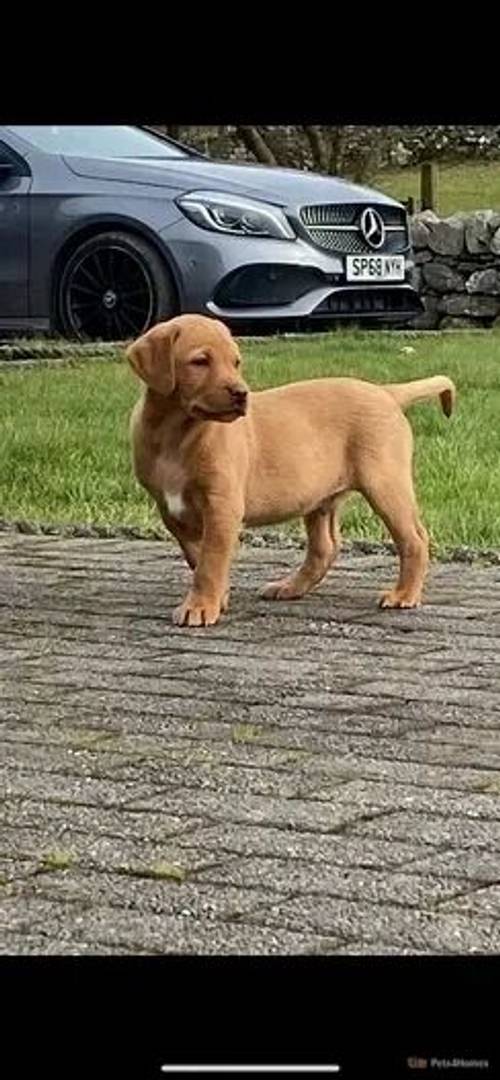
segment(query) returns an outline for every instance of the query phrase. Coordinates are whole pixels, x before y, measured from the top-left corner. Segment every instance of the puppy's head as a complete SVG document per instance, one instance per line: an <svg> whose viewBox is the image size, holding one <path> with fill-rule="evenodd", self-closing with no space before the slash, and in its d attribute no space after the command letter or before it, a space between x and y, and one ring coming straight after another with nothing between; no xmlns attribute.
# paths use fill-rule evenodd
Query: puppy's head
<svg viewBox="0 0 500 1080"><path fill-rule="evenodd" d="M240 374L241 359L238 347L227 327L217 320L195 315L183 315L154 327L127 348L127 357L134 370L147 385L166 398L175 394L182 409L192 419L230 422L245 414L248 402L248 389Z"/></svg>

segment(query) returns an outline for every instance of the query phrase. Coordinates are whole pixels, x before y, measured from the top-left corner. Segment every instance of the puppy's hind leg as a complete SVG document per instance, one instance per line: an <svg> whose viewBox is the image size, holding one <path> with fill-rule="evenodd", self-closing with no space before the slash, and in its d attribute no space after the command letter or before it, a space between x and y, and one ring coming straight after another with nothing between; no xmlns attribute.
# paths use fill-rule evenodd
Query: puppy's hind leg
<svg viewBox="0 0 500 1080"><path fill-rule="evenodd" d="M414 494L412 480L409 471L402 477L400 467L391 475L387 473L362 491L376 512L382 519L391 533L398 551L400 562L399 578L395 587L383 593L379 602L381 608L411 608L420 606L423 586L428 564L428 536L419 516Z"/></svg>
<svg viewBox="0 0 500 1080"><path fill-rule="evenodd" d="M333 497L330 504L330 533L334 548L332 559L330 565L331 566L335 563L340 552L342 539L340 527L341 513L342 506L349 495L349 491L345 491Z"/></svg>
<svg viewBox="0 0 500 1080"><path fill-rule="evenodd" d="M321 582L337 555L340 545L340 533L338 517L338 506L342 496L331 500L327 507L314 511L304 518L307 535L307 546L305 560L298 570L277 581L269 583L262 589L260 595L266 599L299 599Z"/></svg>

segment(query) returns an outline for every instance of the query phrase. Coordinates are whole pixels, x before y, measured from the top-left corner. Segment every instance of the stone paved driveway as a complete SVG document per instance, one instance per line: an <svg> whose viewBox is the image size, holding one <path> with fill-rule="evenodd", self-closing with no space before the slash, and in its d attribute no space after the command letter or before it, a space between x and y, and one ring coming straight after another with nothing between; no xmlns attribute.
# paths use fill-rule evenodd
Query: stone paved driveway
<svg viewBox="0 0 500 1080"><path fill-rule="evenodd" d="M63 539L6 534L0 537L0 714L2 734L0 772L0 950L4 953L398 953L500 952L500 566L480 564L433 564L422 612L378 612L374 600L396 571L391 555L345 555L320 589L301 603L270 604L256 598L256 587L300 557L296 550L244 547L235 574L231 613L217 629L196 632L172 628L169 615L187 580L181 561L159 542Z"/></svg>

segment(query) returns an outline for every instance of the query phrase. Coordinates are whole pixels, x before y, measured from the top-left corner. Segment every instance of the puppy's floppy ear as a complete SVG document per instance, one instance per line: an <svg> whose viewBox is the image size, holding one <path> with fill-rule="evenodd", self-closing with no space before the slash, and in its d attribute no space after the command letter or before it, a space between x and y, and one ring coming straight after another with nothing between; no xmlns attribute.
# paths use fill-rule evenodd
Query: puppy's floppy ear
<svg viewBox="0 0 500 1080"><path fill-rule="evenodd" d="M129 346L126 351L126 355L136 374L150 387L165 396L170 396L175 388L175 365L172 353L173 347L181 332L176 319L172 319L167 322L159 324L148 331Z"/></svg>

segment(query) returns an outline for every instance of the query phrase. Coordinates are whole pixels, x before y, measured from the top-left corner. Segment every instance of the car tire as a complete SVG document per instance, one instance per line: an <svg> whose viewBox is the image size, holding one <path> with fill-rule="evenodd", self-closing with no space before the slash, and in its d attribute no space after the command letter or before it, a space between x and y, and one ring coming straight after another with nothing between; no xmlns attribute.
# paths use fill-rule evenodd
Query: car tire
<svg viewBox="0 0 500 1080"><path fill-rule="evenodd" d="M79 340L125 341L136 338L157 322L166 320L178 313L178 305L176 291L172 277L161 258L152 245L143 239L125 232L111 231L96 235L79 245L64 265L57 287L57 308L59 324L64 336Z"/></svg>

